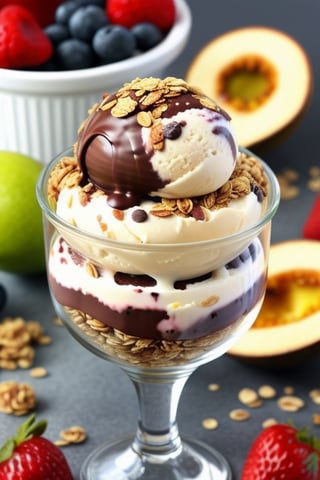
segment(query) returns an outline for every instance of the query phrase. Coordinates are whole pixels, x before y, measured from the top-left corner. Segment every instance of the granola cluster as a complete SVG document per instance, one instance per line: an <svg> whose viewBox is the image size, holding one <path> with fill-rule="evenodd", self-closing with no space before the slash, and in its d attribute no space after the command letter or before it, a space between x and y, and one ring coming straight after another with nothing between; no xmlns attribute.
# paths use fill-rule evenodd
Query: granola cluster
<svg viewBox="0 0 320 480"><path fill-rule="evenodd" d="M256 158L245 153L241 152L238 157L234 171L229 180L216 191L199 197L176 199L161 198L160 201L156 202L150 213L155 216L160 217L168 217L172 215L188 216L192 216L198 220L206 220L205 211L218 209L228 206L229 201L248 195L253 188L259 189L263 198L267 192L267 180L262 165ZM75 156L73 157L63 157L52 171L48 184L48 195L53 211L60 192L63 188L71 188L80 185L82 178L81 171ZM80 195L82 196L81 203L85 204L90 194L100 195L105 194L100 191L89 182L82 189ZM120 220L123 218L123 213L114 208L114 216Z"/></svg>
<svg viewBox="0 0 320 480"><path fill-rule="evenodd" d="M261 195L265 197L267 188L267 181L261 164L255 158L244 153L240 153L238 157L235 169L229 180L221 187L217 190L206 195L198 197L179 199L170 199L162 198L160 202L155 204L151 211L153 215L161 217L166 217L174 214L182 216L192 216L198 220L206 220L205 209L210 211L228 206L229 202L233 199L241 198L249 194L252 189L256 188L260 189Z"/></svg>
<svg viewBox="0 0 320 480"><path fill-rule="evenodd" d="M198 357L211 349L213 345L220 342L225 336L230 335L230 331L237 327L234 324L204 337L182 340L159 340L142 338L126 334L121 331L107 325L87 314L79 310L67 307L63 307L72 322L104 352L126 362L144 367L152 367L171 366L184 364L193 359Z"/></svg>
<svg viewBox="0 0 320 480"><path fill-rule="evenodd" d="M217 112L222 112L221 108L212 100L204 95L201 90L186 83L184 80L173 77L168 77L164 79L150 77L142 79L137 78L129 83L127 83L114 95L105 97L102 102L98 105L97 110L110 110L113 117L122 118L137 112L137 123L142 127L151 128L151 139L154 150L163 150L164 146L164 134L161 122L159 120L164 112L168 109L168 100L180 96L181 94L190 93L193 97L199 101L201 105Z"/></svg>
<svg viewBox="0 0 320 480"><path fill-rule="evenodd" d="M34 409L36 405L36 397L35 392L31 385L24 383L18 383L12 380L7 381L0 383L0 412L8 414L12 414L16 416L20 416L24 415Z"/></svg>
<svg viewBox="0 0 320 480"><path fill-rule="evenodd" d="M12 318L9 317L4 319L0 326L0 369L13 370L20 368L28 368L32 366L35 355L34 344L45 345L51 342L51 338L49 336L45 335L42 327L38 322L32 321L25 321L22 317Z"/></svg>

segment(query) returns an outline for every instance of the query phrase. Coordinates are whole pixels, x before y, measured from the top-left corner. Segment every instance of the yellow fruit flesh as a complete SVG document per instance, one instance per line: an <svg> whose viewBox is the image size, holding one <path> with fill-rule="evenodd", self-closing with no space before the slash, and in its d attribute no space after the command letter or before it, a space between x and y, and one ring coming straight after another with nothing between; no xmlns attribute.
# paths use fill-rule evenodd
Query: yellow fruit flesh
<svg viewBox="0 0 320 480"><path fill-rule="evenodd" d="M268 86L268 81L265 76L257 72L249 72L244 70L236 72L232 75L226 80L226 90L229 94L231 98L242 98L246 102L254 101L255 99L260 97L266 93Z"/></svg>
<svg viewBox="0 0 320 480"><path fill-rule="evenodd" d="M269 278L267 288L265 299L259 315L253 327L257 328L274 326L287 324L301 320L314 313L320 310L320 272L307 270L295 270L297 271L285 272Z"/></svg>

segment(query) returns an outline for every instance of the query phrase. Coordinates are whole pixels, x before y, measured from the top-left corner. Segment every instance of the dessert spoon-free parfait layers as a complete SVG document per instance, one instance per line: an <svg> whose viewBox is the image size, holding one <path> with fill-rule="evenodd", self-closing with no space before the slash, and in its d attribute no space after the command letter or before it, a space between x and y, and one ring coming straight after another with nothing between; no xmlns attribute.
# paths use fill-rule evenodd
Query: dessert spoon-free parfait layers
<svg viewBox="0 0 320 480"><path fill-rule="evenodd" d="M49 280L54 304L57 311L74 337L85 347L95 354L119 365L129 376L136 386L141 410L138 430L134 439L122 439L115 445L101 446L84 465L81 479L86 480L155 478L177 479L192 478L221 480L232 479L229 467L219 453L199 443L181 440L176 423L176 411L180 395L187 379L197 367L224 354L252 324L259 310L264 296L271 221L279 202L279 192L276 180L269 168L265 166L268 182L269 196L264 216L248 230L228 237L184 244L160 245L138 245L108 240L79 230L57 217L48 200L47 191L48 177L57 159L43 173L38 188L38 194L44 215ZM182 310L181 317L193 321L203 317L203 326L198 329L191 325L182 339L165 338L152 339L123 333L118 329L108 326L108 314L114 301L122 299L124 315L145 323L150 319L151 324L158 315L157 308L150 308L150 301L162 297L169 302L171 312ZM157 287L143 284L142 276L139 285L117 282L107 270L97 276L96 269L101 272L101 262L95 262L97 256L111 257L118 264L127 263L132 256L145 267L145 274L152 277L159 264L163 273ZM80 297L94 300L103 290L110 304L100 304L106 315L106 324L86 312L85 301L80 301ZM186 262L199 281L184 289L175 288L172 279L173 272L178 272L176 280L180 280ZM72 290L76 304L70 307L67 298ZM131 304L138 299L139 308L131 309ZM147 473L156 469L158 476ZM230 259L224 255L230 251ZM168 277L164 276L167 265ZM199 309L204 310L200 317Z"/></svg>
<svg viewBox="0 0 320 480"><path fill-rule="evenodd" d="M97 448L84 463L81 472L81 480L190 479L231 480L228 462L214 449L195 440L180 437L175 417L184 384L196 368L224 354L253 323L258 313L265 294L271 222L279 204L279 188L275 175L265 163L249 151L236 147L228 116L214 103L184 82L170 77L164 80L155 79L135 80L95 108L81 128L76 146L59 155L44 169L37 187L37 196L43 212L49 285L56 310L75 339L94 354L118 365L128 376L136 388L140 413L136 435ZM156 105L164 95L165 107L145 111L147 88ZM186 194L179 198L181 190ZM194 148L196 155L189 154Z"/></svg>

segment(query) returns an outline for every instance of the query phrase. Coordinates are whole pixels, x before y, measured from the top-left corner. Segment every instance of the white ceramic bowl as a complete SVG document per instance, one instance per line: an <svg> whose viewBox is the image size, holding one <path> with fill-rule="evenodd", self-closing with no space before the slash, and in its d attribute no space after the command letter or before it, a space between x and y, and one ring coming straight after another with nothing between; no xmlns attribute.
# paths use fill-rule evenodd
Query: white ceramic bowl
<svg viewBox="0 0 320 480"><path fill-rule="evenodd" d="M145 53L123 61L99 67L79 70L56 72L38 72L4 69L0 69L0 150L6 150L15 151L32 156L45 164L49 162L54 156L74 143L76 139L78 127L86 117L89 107L101 99L101 95L106 92L110 93L116 90L124 83L138 77L156 76L161 77L164 71L179 55L183 51L189 36L192 21L190 9L184 0L175 0L177 11L176 22L164 40L154 48Z"/></svg>

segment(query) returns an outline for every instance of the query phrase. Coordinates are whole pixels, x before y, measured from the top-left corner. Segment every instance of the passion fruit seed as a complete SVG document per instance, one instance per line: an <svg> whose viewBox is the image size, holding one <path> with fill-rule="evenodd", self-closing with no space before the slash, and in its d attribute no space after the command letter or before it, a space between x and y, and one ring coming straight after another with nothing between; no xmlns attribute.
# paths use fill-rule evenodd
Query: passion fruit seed
<svg viewBox="0 0 320 480"><path fill-rule="evenodd" d="M293 271L283 272L269 277L268 281L265 299L260 312L253 326L255 328L267 327L296 322L320 310L320 272L316 271L297 269Z"/></svg>
<svg viewBox="0 0 320 480"><path fill-rule="evenodd" d="M228 64L219 74L217 82L218 101L219 97L225 102L231 104L233 108L239 111L254 111L270 98L277 87L278 81L278 74L275 66L264 57L257 55L245 55Z"/></svg>

